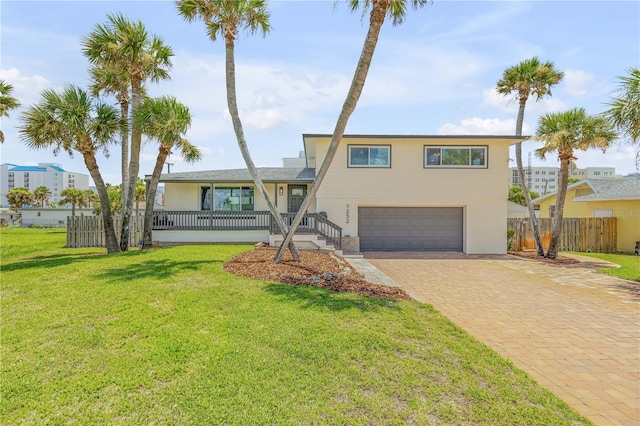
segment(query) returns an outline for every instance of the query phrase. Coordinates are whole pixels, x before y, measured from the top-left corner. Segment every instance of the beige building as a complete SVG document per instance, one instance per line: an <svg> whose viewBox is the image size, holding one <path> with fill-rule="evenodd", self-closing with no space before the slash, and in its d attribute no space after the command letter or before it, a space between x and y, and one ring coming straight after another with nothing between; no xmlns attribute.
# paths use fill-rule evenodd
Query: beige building
<svg viewBox="0 0 640 426"><path fill-rule="evenodd" d="M312 204L296 238L319 244L319 240L353 251L458 251L473 254L506 253L507 188L504 178L508 175L509 146L522 138L502 136L410 136L388 135L346 135ZM161 180L165 186L165 211L156 213L154 241L188 242L203 241L246 242L267 241L273 244L280 238L273 225L265 201L255 189L246 169L163 174ZM268 191L287 221L297 212L327 152L331 136L324 134L304 134L304 167L260 168L260 174ZM301 166L301 159L285 159L285 165Z"/></svg>
<svg viewBox="0 0 640 426"><path fill-rule="evenodd" d="M529 190L537 193L543 195L556 192L558 188L559 167L527 167L525 170L525 176ZM615 178L615 168L611 167L588 167L583 169L575 168L569 171L569 177L580 180L587 179L600 179ZM510 181L511 185L518 185L520 181L516 166L510 169Z"/></svg>

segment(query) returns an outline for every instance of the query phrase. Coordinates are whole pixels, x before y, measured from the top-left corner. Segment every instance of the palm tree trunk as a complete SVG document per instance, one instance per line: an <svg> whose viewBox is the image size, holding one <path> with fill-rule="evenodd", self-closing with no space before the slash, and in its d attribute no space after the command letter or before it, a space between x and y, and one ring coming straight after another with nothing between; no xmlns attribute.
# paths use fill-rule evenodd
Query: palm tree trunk
<svg viewBox="0 0 640 426"><path fill-rule="evenodd" d="M370 17L370 25L350 88L337 121L327 153L305 198L291 225L287 234L274 260L275 263L280 263L284 254L284 247L292 238L302 220L312 201L315 197L326 175L342 139L348 121L356 106L363 89L382 25L384 21L389 2L384 0L374 2Z"/></svg>
<svg viewBox="0 0 640 426"><path fill-rule="evenodd" d="M168 155L170 150L161 146L157 158L148 187L147 200L151 199L154 200L156 195L157 189L164 164ZM150 249L152 246L152 235L153 213L154 203L147 202L145 206L144 217L142 250Z"/></svg>
<svg viewBox="0 0 640 426"><path fill-rule="evenodd" d="M532 202L531 197L525 177L522 159L522 143L520 142L516 144L516 161L520 185L524 195L532 226L538 256L543 257L544 253L539 228L538 220L535 214L535 210ZM519 104L519 109L516 126L516 136L522 136L522 132L524 113L527 98L521 98Z"/></svg>
<svg viewBox="0 0 640 426"><path fill-rule="evenodd" d="M562 231L563 219L563 213L567 190L568 184L568 174L569 166L572 155L567 156L561 155L560 158L560 167L558 183L558 189L552 222L552 234L546 256L548 258L554 259L557 257L559 249L559 242Z"/></svg>
<svg viewBox="0 0 640 426"><path fill-rule="evenodd" d="M95 157L92 152L83 154L85 164L95 184L101 204L101 211L103 219L104 228L107 252L108 254L121 252L118 242L113 221L107 189L99 170Z"/></svg>
<svg viewBox="0 0 640 426"><path fill-rule="evenodd" d="M126 188L122 187L122 202L123 200L122 210L123 222L120 243L120 247L122 251L128 251L130 226L133 206L133 201L135 197L135 188L139 171L139 160L141 147L142 133L139 125L132 124L131 145L128 184ZM132 92L132 109L134 113L142 103L141 92L141 82L138 77L132 80L131 88Z"/></svg>
<svg viewBox="0 0 640 426"><path fill-rule="evenodd" d="M121 130L121 168L122 186L121 197L123 205L126 204L126 192L124 189L128 182L129 178L128 164L129 160L129 140L128 125L129 105L128 100L120 100L120 107L121 115L123 122L123 127Z"/></svg>
<svg viewBox="0 0 640 426"><path fill-rule="evenodd" d="M258 174L257 170L249 152L244 135L242 125L240 119L237 105L235 75L234 46L234 40L232 35L225 36L226 74L226 85L228 106L237 140L241 152L250 174L257 188L267 203L269 209L283 236L287 234L287 228L282 217L276 207ZM281 247L288 247L294 260L299 261L300 257L293 241L289 240L286 245L283 243Z"/></svg>
<svg viewBox="0 0 640 426"><path fill-rule="evenodd" d="M75 209L76 205L75 202L72 202L72 216L75 216Z"/></svg>

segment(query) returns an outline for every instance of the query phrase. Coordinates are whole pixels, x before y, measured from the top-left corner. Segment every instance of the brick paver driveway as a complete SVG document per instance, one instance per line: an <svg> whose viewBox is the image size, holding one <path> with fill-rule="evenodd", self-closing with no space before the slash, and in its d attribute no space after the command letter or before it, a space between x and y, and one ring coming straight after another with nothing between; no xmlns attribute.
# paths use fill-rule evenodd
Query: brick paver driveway
<svg viewBox="0 0 640 426"><path fill-rule="evenodd" d="M419 300L432 305L456 324L501 354L598 425L640 425L640 293L632 291L635 284L592 272L585 268L550 265L507 256L471 257L460 255L415 255L408 259L400 253L391 255L367 253L365 257Z"/></svg>

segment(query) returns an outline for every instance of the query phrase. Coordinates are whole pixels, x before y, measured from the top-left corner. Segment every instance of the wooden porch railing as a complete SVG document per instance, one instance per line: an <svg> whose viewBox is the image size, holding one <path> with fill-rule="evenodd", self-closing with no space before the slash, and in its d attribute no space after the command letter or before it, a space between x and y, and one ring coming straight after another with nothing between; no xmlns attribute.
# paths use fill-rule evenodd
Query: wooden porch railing
<svg viewBox="0 0 640 426"><path fill-rule="evenodd" d="M167 211L159 210L154 212L153 230L201 230L205 231L224 230L268 230L271 234L280 233L277 225L269 211ZM337 249L341 249L342 228L317 213L306 213L297 232L301 233L316 234L333 244ZM291 224L296 213L281 213L286 224Z"/></svg>

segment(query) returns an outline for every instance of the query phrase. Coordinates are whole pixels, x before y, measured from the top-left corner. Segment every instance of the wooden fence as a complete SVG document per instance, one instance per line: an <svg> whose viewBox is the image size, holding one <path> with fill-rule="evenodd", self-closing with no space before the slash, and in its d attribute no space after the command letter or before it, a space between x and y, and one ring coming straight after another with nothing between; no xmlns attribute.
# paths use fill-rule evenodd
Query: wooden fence
<svg viewBox="0 0 640 426"><path fill-rule="evenodd" d="M559 250L564 251L575 251L608 253L617 251L617 223L615 217L591 218L564 218L563 223ZM508 228L514 231L512 242L512 250L536 249L535 241L530 219L508 218ZM552 228L552 218L538 218L543 248L547 249L551 238Z"/></svg>
<svg viewBox="0 0 640 426"><path fill-rule="evenodd" d="M67 247L72 248L95 247L106 247L106 241L102 216L69 216L67 219ZM129 247L137 247L143 235L143 216L139 216L133 215L131 220L129 238ZM122 217L118 215L113 217L116 234L119 238L122 227Z"/></svg>

